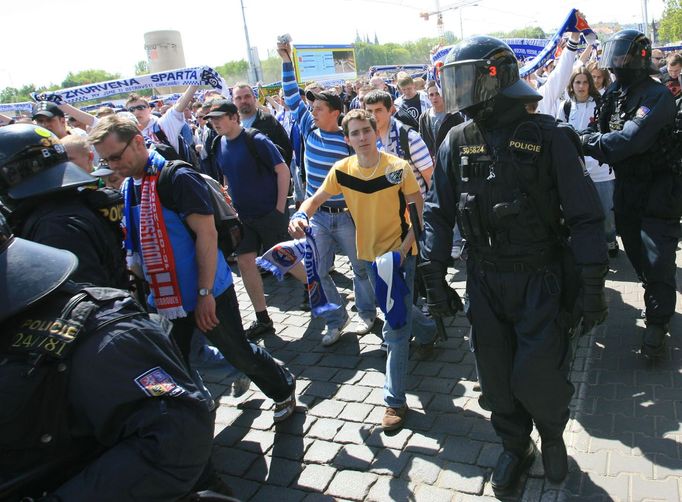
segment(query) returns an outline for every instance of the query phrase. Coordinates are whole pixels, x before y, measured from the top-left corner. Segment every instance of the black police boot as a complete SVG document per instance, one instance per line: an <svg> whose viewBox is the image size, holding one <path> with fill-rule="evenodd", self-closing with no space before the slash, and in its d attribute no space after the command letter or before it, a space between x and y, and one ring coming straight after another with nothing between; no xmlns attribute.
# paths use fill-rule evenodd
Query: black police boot
<svg viewBox="0 0 682 502"><path fill-rule="evenodd" d="M645 357L650 358L656 358L662 356L665 350L666 342L666 334L668 330L666 325L656 324L647 324L642 342L642 352Z"/></svg>
<svg viewBox="0 0 682 502"><path fill-rule="evenodd" d="M555 440L542 440L541 450L542 452L542 459L546 478L553 483L561 483L565 478L568 472L568 461L566 447L562 438Z"/></svg>
<svg viewBox="0 0 682 502"><path fill-rule="evenodd" d="M525 450L521 453L505 449L499 457L491 478L491 483L496 495L501 496L511 494L514 490L523 474L530 468L537 453L537 449L533 441L529 440L528 445Z"/></svg>

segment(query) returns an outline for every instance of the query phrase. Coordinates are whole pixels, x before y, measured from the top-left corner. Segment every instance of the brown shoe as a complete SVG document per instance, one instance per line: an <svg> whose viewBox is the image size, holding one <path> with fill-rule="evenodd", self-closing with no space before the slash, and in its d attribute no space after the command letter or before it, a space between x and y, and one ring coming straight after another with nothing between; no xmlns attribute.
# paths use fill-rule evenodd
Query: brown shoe
<svg viewBox="0 0 682 502"><path fill-rule="evenodd" d="M381 426L384 431L392 431L400 429L403 427L406 415L408 410L408 406L406 404L399 408L386 407L384 417L383 415Z"/></svg>

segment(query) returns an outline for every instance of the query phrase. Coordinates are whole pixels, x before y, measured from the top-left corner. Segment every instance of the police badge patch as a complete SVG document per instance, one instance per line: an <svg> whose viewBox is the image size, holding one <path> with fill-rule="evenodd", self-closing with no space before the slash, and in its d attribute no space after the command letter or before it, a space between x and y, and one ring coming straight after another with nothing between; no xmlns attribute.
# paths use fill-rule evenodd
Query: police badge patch
<svg viewBox="0 0 682 502"><path fill-rule="evenodd" d="M398 168L398 169L386 172L385 175L386 179L393 185L398 185L402 183L403 177L404 172L402 168Z"/></svg>
<svg viewBox="0 0 682 502"><path fill-rule="evenodd" d="M155 367L138 376L134 381L145 394L150 397L159 397L164 395L168 395L172 397L178 396L184 393L185 389L177 385L171 376L164 370L160 367Z"/></svg>

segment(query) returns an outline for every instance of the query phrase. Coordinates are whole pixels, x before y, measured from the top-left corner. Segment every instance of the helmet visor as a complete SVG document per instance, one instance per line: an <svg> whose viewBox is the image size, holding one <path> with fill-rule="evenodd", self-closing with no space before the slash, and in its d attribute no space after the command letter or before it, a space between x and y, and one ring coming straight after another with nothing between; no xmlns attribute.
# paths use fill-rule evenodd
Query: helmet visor
<svg viewBox="0 0 682 502"><path fill-rule="evenodd" d="M443 65L441 71L441 84L443 91L443 98L448 112L455 113L495 97L500 92L500 84L497 67L491 65L489 61L483 60L472 60Z"/></svg>
<svg viewBox="0 0 682 502"><path fill-rule="evenodd" d="M621 39L607 41L604 45L603 53L599 62L599 67L603 69L627 69L638 70L648 68L647 61L650 57L648 49L634 41Z"/></svg>

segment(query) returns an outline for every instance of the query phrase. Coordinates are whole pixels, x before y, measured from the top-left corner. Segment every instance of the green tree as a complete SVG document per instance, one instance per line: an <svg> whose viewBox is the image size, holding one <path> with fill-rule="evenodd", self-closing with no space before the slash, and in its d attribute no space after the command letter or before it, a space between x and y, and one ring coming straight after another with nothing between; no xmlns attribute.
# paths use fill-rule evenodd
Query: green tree
<svg viewBox="0 0 682 502"><path fill-rule="evenodd" d="M35 92L39 92L45 90L45 88L37 88L32 84L26 85L20 88L8 87L0 91L0 103L16 103L20 102L31 101L30 93Z"/></svg>
<svg viewBox="0 0 682 502"><path fill-rule="evenodd" d="M659 31L658 31L660 40L664 42L673 42L682 40L682 0L667 0L665 9L662 17L659 23Z"/></svg>
<svg viewBox="0 0 682 502"><path fill-rule="evenodd" d="M144 75L149 73L149 66L148 62L144 60L140 60L135 64L134 69L135 75Z"/></svg>
<svg viewBox="0 0 682 502"><path fill-rule="evenodd" d="M230 84L240 81L248 81L248 62L245 60L240 60L236 61L230 61L220 66L213 68Z"/></svg>
<svg viewBox="0 0 682 502"><path fill-rule="evenodd" d="M106 72L105 70L92 69L78 72L77 73L69 72L64 80L61 84L61 88L65 88L101 82L120 78L120 74L114 74Z"/></svg>
<svg viewBox="0 0 682 502"><path fill-rule="evenodd" d="M539 27L526 27L524 28L512 30L508 32L496 32L489 34L499 38L536 38L540 39L547 38L547 34Z"/></svg>

